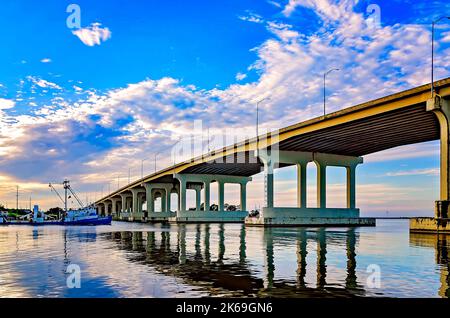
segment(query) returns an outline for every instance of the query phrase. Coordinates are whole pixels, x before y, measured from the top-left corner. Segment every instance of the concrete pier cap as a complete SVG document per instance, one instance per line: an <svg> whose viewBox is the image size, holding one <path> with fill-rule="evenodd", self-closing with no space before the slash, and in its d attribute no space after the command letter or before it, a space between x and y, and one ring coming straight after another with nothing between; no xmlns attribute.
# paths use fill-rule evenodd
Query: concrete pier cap
<svg viewBox="0 0 450 318"><path fill-rule="evenodd" d="M175 217L169 219L170 222L185 223L243 223L248 213L246 203L246 187L248 182L252 180L252 177L228 175L208 174L187 174L177 173L172 176L179 182L179 208ZM225 208L225 184L240 184L240 211L227 211ZM211 210L211 206L210 187L212 182L217 182L218 186L218 211ZM188 188L196 191L196 203L195 210L188 210L186 204L187 192ZM202 203L201 192L203 188L203 210L201 207Z"/></svg>
<svg viewBox="0 0 450 318"><path fill-rule="evenodd" d="M360 218L360 211L356 207L356 167L363 162L363 158L350 156L312 152L269 150L255 150L255 155L259 157L264 166L264 192L265 204L258 217L247 217L245 223L250 226L371 226L375 225L375 219L369 218ZM297 165L297 207L274 207L274 170L282 165ZM328 208L326 201L326 170L328 166L346 167L347 179L347 208ZM317 208L307 208L307 166L308 162L315 162L317 166Z"/></svg>

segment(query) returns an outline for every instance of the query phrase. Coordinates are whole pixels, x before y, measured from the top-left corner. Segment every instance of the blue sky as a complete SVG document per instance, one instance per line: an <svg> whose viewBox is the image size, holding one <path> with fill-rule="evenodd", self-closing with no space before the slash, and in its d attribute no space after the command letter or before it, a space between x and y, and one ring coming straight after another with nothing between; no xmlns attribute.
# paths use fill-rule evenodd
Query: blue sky
<svg viewBox="0 0 450 318"><path fill-rule="evenodd" d="M29 195L46 207L57 204L47 188L47 182L69 177L82 194L92 199L109 189L126 182L129 167L133 179L140 176L141 158L150 158L159 151L158 169L172 162L167 150L180 136L192 133L195 120L202 120L204 130L209 127L211 135L223 135L227 127L241 135L254 133L254 100L270 95L261 112L262 129L274 129L321 115L321 74L329 67L339 67L341 71L330 75L328 110L333 111L429 82L430 21L442 13L450 13L450 4L445 1L276 0L272 1L55 1L3 1L0 16L0 34L3 44L0 60L0 202L14 204L14 184L20 184L24 202ZM438 191L438 142L404 147L368 156L358 172L358 204L365 213L431 214ZM450 25L443 23L437 30L436 74L438 78L449 77ZM294 203L292 173L288 170L278 173L281 205ZM342 202L343 173L332 171L329 178L331 202ZM80 6L81 28L71 29L67 26L67 6L72 3ZM256 175L253 194L249 197L250 204L260 205L262 179ZM152 160L146 159L145 173L151 172Z"/></svg>

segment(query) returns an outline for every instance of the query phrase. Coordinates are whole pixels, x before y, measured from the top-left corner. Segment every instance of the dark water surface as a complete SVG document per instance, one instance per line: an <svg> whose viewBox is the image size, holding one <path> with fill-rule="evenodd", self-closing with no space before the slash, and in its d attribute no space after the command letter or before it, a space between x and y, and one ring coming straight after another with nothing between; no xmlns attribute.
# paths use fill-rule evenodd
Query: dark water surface
<svg viewBox="0 0 450 318"><path fill-rule="evenodd" d="M408 234L408 220L378 220L377 227L352 229L246 228L240 224L159 225L115 223L111 226L89 227L60 227L0 226L0 297L199 297L203 296L292 297L444 297L450 296L449 257L450 237L443 236ZM67 280L73 281L73 276L66 272L70 264L80 267L81 288L68 288Z"/></svg>

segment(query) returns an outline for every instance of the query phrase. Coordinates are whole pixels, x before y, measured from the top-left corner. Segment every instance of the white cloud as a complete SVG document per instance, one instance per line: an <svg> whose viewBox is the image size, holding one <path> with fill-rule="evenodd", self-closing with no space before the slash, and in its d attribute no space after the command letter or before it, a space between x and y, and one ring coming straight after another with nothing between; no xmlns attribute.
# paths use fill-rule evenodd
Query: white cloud
<svg viewBox="0 0 450 318"><path fill-rule="evenodd" d="M422 158L429 158L434 157L438 158L439 154L439 141L434 141L425 143L409 145L394 148L380 152L368 155L364 157L364 163L375 162L383 162L399 160L407 159Z"/></svg>
<svg viewBox="0 0 450 318"><path fill-rule="evenodd" d="M110 30L106 27L102 28L100 23L92 23L90 26L73 31L72 33L78 37L85 45L90 46L100 45L101 43L106 41L111 38L112 34Z"/></svg>
<svg viewBox="0 0 450 318"><path fill-rule="evenodd" d="M43 60L42 58L40 62L45 63L50 63L53 61L49 58L43 58Z"/></svg>
<svg viewBox="0 0 450 318"><path fill-rule="evenodd" d="M446 32L442 34L443 38L442 37L441 42L450 43L450 31L448 32Z"/></svg>
<svg viewBox="0 0 450 318"><path fill-rule="evenodd" d="M15 106L15 102L13 100L3 99L5 98L0 98L0 110L5 109L9 109L14 107Z"/></svg>
<svg viewBox="0 0 450 318"><path fill-rule="evenodd" d="M62 88L58 85L57 84L40 78L33 76L28 76L27 79L34 84L42 88L49 88L58 90L62 90Z"/></svg>
<svg viewBox="0 0 450 318"><path fill-rule="evenodd" d="M300 4L300 1L296 0L289 0L289 1L284 8L282 12L287 17L291 15Z"/></svg>
<svg viewBox="0 0 450 318"><path fill-rule="evenodd" d="M259 15L252 13L250 13L246 16L239 16L239 20L240 19L244 21L256 23L260 24L265 22L263 18Z"/></svg>
<svg viewBox="0 0 450 318"><path fill-rule="evenodd" d="M242 73L237 73L236 76L236 80L240 81L246 78L247 76L246 74Z"/></svg>
<svg viewBox="0 0 450 318"><path fill-rule="evenodd" d="M281 4L275 1L267 0L267 4L268 3L278 8L281 8L282 6Z"/></svg>
<svg viewBox="0 0 450 318"><path fill-rule="evenodd" d="M434 176L439 176L440 172L438 168L431 168L427 169L419 169L407 170L392 172L387 173L386 176L415 176L419 175Z"/></svg>

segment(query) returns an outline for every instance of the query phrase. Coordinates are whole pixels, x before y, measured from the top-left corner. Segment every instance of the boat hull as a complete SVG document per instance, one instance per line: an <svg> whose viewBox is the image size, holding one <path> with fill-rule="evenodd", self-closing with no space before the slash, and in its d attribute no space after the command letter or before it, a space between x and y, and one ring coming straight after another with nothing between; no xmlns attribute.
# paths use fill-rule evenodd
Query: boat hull
<svg viewBox="0 0 450 318"><path fill-rule="evenodd" d="M74 221L65 221L61 222L61 225L88 225L92 226L99 225L111 225L112 220L112 216L109 216L105 217L99 217L95 219L78 220Z"/></svg>
<svg viewBox="0 0 450 318"><path fill-rule="evenodd" d="M112 216L107 216L109 217L99 217L95 219L86 219L71 221L46 221L37 223L29 222L16 222L0 223L0 225L22 225L43 226L48 225L71 226L88 226L107 225L111 225L112 221Z"/></svg>

